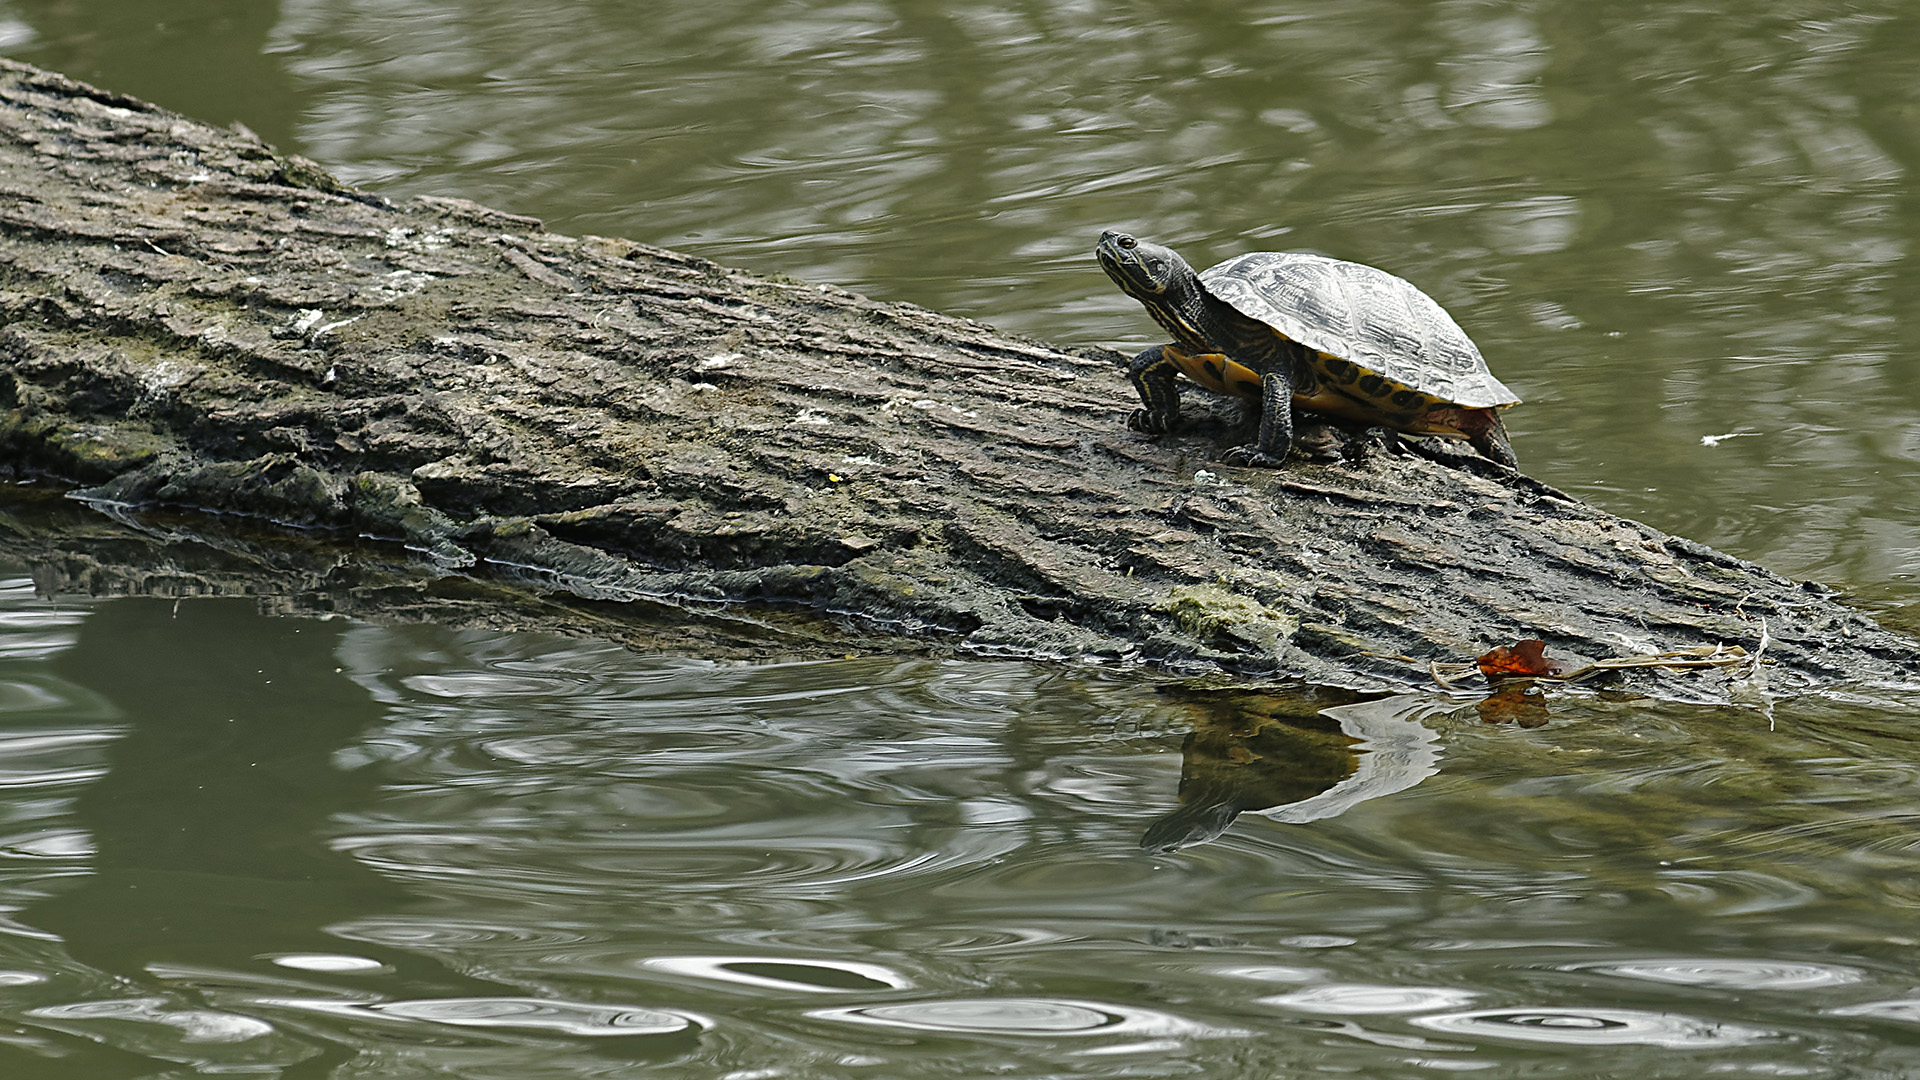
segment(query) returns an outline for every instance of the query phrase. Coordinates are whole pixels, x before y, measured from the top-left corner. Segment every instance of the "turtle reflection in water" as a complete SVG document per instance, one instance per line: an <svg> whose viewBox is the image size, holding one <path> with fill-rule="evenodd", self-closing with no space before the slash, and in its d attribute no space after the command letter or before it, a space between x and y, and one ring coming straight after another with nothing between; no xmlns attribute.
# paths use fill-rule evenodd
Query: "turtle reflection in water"
<svg viewBox="0 0 1920 1080"><path fill-rule="evenodd" d="M1231 449L1221 459L1231 465L1277 466L1294 446L1294 408L1410 433L1466 439L1482 456L1512 469L1518 466L1498 410L1518 403L1519 397L1493 377L1477 348L1441 306L1409 282L1373 267L1304 253L1259 252L1240 255L1198 274L1175 251L1124 233L1107 230L1095 249L1100 265L1124 293L1140 301L1174 341L1142 351L1130 364L1129 377L1144 405L1128 420L1132 429L1155 434L1173 431L1179 421L1179 374L1208 389L1258 403L1260 422L1256 443Z"/></svg>
<svg viewBox="0 0 1920 1080"><path fill-rule="evenodd" d="M1183 741L1178 808L1151 823L1139 845L1153 855L1210 842L1224 832L1241 813L1296 803L1326 791L1357 771L1356 739L1344 733L1337 721L1318 715L1324 702L1298 701L1255 692L1221 691L1194 693L1189 703L1196 724Z"/></svg>
<svg viewBox="0 0 1920 1080"><path fill-rule="evenodd" d="M1406 694L1334 705L1327 704L1328 693L1305 690L1293 693L1272 690L1178 690L1195 718L1194 728L1183 744L1177 808L1148 826L1140 846L1150 854L1162 854L1216 839L1243 811L1257 811L1276 821L1300 824L1338 816L1360 804L1412 788L1438 771L1439 744L1427 721L1459 710L1457 701L1425 694Z"/></svg>

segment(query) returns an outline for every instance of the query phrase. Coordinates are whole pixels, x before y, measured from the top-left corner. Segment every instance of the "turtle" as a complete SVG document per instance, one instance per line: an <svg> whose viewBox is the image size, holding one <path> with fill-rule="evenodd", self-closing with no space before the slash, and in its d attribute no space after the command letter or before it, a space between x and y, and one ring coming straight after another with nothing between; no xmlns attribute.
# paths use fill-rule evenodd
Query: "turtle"
<svg viewBox="0 0 1920 1080"><path fill-rule="evenodd" d="M1238 255L1198 274L1172 249L1109 229L1095 246L1098 262L1123 292L1141 302L1174 341L1145 350L1132 360L1127 375L1144 404L1128 418L1131 429L1155 435L1176 429L1179 416L1179 374L1210 390L1259 404L1258 440L1229 450L1220 459L1231 465L1279 466L1293 446L1295 408L1404 432L1464 439L1483 457L1513 470L1519 467L1499 412L1521 400L1493 376L1477 347L1439 304L1408 281L1375 267L1302 252L1255 252Z"/></svg>

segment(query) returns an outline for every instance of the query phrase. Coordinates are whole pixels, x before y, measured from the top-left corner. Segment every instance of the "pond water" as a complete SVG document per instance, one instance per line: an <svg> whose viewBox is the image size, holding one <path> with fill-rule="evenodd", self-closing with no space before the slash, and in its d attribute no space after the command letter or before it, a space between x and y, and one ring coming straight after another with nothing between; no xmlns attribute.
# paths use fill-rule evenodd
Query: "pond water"
<svg viewBox="0 0 1920 1080"><path fill-rule="evenodd" d="M1158 693L1130 676L998 662L877 659L733 666L551 636L261 615L254 600L47 602L25 577L0 582L0 1060L6 1077L169 1077L205 1073L306 1077L824 1077L1433 1075L1901 1077L1920 1071L1920 842L1914 839L1917 758L1901 715L1915 699L1804 700L1761 713L1567 697L1509 716L1431 698L1341 705L1312 693Z"/></svg>
<svg viewBox="0 0 1920 1080"><path fill-rule="evenodd" d="M535 635L266 616L250 601L37 599L22 565L0 597L0 1077L821 1077L1434 1075L1900 1077L1920 1074L1920 882L1911 696L1881 690L1723 711L1561 695L1542 706L1158 691L1126 673L919 659L741 666ZM0 0L0 50L219 123L238 121L378 191L466 196L576 232L611 233L967 315L1067 344L1148 345L1154 328L1089 257L1100 229L1119 225L1174 245L1200 266L1253 247L1314 250L1395 270L1442 300L1524 398L1508 422L1526 470L1611 510L1845 590L1896 624L1920 625L1920 8L1894 0L1744 4L1450 0L1140 4L799 0L615 3L455 0Z"/></svg>

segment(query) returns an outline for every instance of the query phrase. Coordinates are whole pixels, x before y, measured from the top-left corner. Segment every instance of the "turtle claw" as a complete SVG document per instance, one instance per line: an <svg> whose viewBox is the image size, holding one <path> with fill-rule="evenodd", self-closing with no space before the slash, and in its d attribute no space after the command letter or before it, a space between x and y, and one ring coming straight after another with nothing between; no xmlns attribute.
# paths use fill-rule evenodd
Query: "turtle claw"
<svg viewBox="0 0 1920 1080"><path fill-rule="evenodd" d="M1224 452L1218 460L1227 466L1262 468L1279 468L1283 463L1283 459L1260 451L1257 445L1250 444L1232 448Z"/></svg>
<svg viewBox="0 0 1920 1080"><path fill-rule="evenodd" d="M1147 434L1164 434L1173 430L1177 423L1177 413L1170 416L1154 410L1142 408L1133 411L1129 416L1127 425L1130 430Z"/></svg>

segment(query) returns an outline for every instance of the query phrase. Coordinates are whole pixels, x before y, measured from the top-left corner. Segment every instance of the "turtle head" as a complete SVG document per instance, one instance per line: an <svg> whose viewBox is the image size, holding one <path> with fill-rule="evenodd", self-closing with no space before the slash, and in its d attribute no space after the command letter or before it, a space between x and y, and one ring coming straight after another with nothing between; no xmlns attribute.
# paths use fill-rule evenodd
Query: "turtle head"
<svg viewBox="0 0 1920 1080"><path fill-rule="evenodd" d="M1168 248L1119 231L1109 230L1103 233L1096 247L1095 254L1102 267L1123 292L1148 305L1184 302L1196 278L1194 271L1180 256Z"/></svg>

